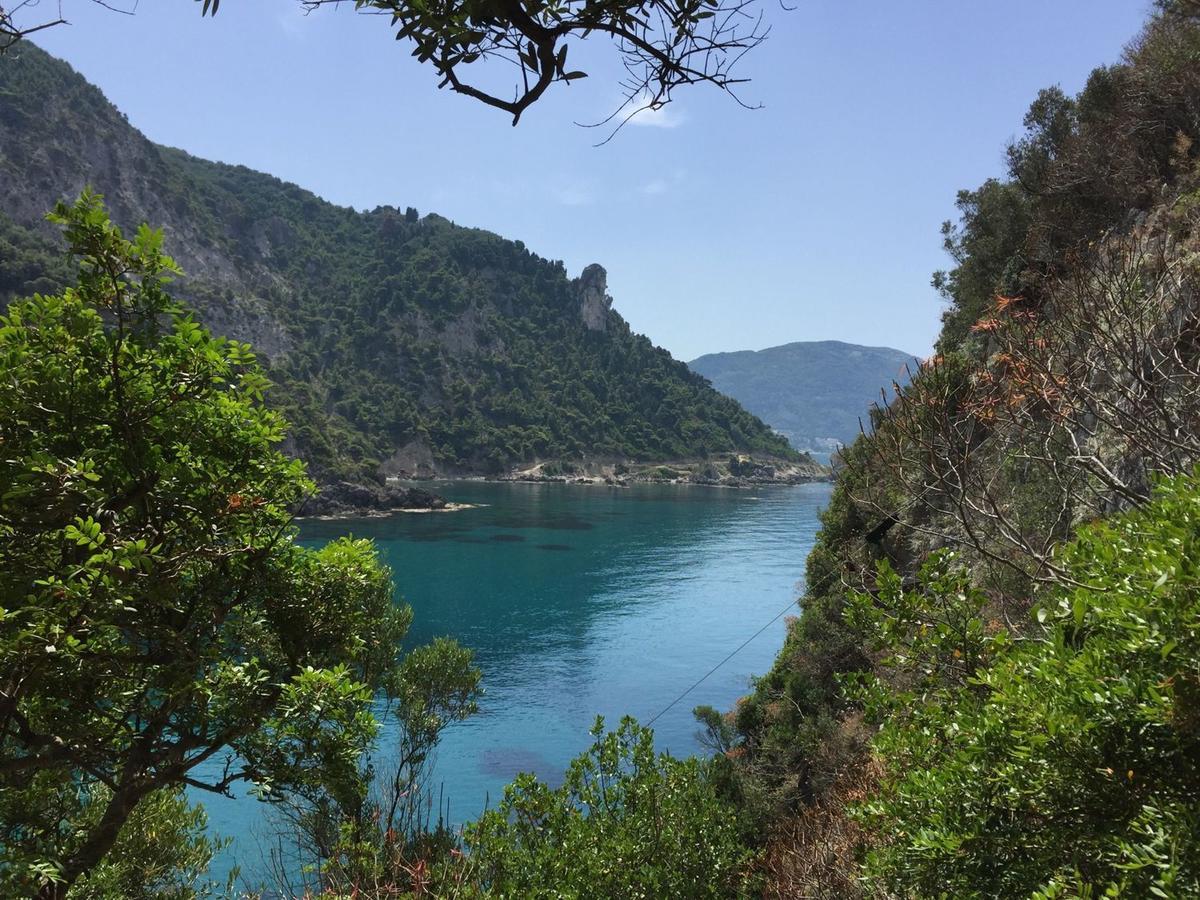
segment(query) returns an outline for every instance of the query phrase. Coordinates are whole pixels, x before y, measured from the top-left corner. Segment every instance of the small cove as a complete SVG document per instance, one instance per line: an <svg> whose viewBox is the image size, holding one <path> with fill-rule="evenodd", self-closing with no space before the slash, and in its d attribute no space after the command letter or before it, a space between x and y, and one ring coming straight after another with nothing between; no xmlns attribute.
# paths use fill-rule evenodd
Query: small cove
<svg viewBox="0 0 1200 900"><path fill-rule="evenodd" d="M784 619L780 618L678 704L670 703L794 600L831 486L823 484L741 490L673 485L637 485L628 489L550 484L458 482L432 485L451 500L474 505L448 514L302 522L301 540L314 546L346 534L373 539L394 574L398 594L415 609L408 643L415 645L444 634L473 649L484 676L485 693L478 716L448 730L437 753L430 787L447 806L453 824L472 819L519 772L530 771L555 784L569 760L585 749L597 713L613 728L625 713L654 724L657 748L682 756L699 751L691 709L700 703L728 709L748 688L751 677L766 672L784 640ZM262 861L270 830L261 804L247 796L229 800L195 796L209 808L210 828L234 841L213 867L219 877L236 861L251 881L264 874Z"/></svg>

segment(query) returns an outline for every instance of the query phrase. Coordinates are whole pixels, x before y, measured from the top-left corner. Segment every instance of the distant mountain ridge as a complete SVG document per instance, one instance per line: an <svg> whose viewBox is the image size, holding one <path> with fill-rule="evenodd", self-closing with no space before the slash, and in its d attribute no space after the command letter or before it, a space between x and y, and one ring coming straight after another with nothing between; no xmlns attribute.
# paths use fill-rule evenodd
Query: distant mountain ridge
<svg viewBox="0 0 1200 900"><path fill-rule="evenodd" d="M212 331L253 343L276 385L268 399L293 421L290 446L325 481L377 477L381 472L412 475L498 473L540 459L682 460L737 453L765 454L805 463L770 428L630 327L611 307L603 267L591 265L573 280L560 263L533 255L521 242L387 205L362 213L332 204L299 187L244 167L209 162L147 140L90 84L66 64L27 43L0 59L0 310L13 297L59 289L74 278L59 235L42 217L58 199L72 199L87 185L103 194L114 221L127 230L143 221L164 229L166 249L188 273L175 289Z"/></svg>
<svg viewBox="0 0 1200 900"><path fill-rule="evenodd" d="M886 347L868 347L836 341L793 342L759 351L722 352L702 356L687 364L696 372L708 378L717 389L735 399L782 434L798 449L831 453L838 445L852 443L859 433L860 421L866 424L871 405L880 401L882 389L890 394L893 382L903 385L908 382L908 369L918 362L912 354Z"/></svg>

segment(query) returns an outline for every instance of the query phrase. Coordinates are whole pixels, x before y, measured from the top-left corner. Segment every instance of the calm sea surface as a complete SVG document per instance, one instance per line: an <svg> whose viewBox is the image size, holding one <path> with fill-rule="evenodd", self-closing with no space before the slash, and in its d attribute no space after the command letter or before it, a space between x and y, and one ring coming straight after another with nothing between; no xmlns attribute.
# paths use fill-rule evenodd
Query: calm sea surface
<svg viewBox="0 0 1200 900"><path fill-rule="evenodd" d="M679 486L609 487L459 482L433 486L451 500L480 505L457 512L395 515L387 518L303 523L302 539L316 545L345 534L373 539L395 575L397 594L415 609L410 644L447 634L472 649L485 677L481 714L448 730L438 751L432 779L456 823L475 817L517 772L532 771L555 784L569 760L589 746L589 729L599 713L614 727L624 713L645 722L662 712L654 725L657 747L682 756L698 751L691 708L701 703L728 709L747 689L752 675L765 673L782 644L785 623L779 619L685 698L663 714L674 699L794 601L830 486L823 484L743 490ZM235 859L250 878L261 876L271 828L260 803L250 798L226 799L197 796L208 807L211 827L234 841L213 871L221 875Z"/></svg>

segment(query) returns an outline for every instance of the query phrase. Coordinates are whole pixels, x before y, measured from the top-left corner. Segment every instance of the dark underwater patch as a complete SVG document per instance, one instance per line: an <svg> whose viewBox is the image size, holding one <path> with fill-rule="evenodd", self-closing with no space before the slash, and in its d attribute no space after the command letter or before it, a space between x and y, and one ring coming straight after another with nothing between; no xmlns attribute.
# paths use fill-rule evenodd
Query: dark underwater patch
<svg viewBox="0 0 1200 900"><path fill-rule="evenodd" d="M529 529L533 528L549 530L585 531L594 529L594 524L578 516L568 514L558 515L543 515L535 513L525 516L510 515L497 520L496 525L499 527L517 529Z"/></svg>
<svg viewBox="0 0 1200 900"><path fill-rule="evenodd" d="M482 773L509 781L522 772L535 774L552 788L558 787L563 782L562 766L556 766L545 757L533 750L517 747L491 748L482 751L478 757L479 768Z"/></svg>
<svg viewBox="0 0 1200 900"><path fill-rule="evenodd" d="M403 535L406 540L414 542L438 542L448 540L457 540L459 532L456 530L448 530L444 531L418 532Z"/></svg>

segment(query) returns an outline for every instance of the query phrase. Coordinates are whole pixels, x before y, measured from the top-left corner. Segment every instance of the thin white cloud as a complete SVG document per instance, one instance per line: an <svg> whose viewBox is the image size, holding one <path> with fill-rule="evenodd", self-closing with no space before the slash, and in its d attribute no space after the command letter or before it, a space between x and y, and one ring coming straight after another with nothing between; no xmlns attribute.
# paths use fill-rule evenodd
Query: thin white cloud
<svg viewBox="0 0 1200 900"><path fill-rule="evenodd" d="M649 105L649 97L644 97L632 102L631 107L636 111L628 121L628 124L642 126L662 128L676 128L686 120L683 112L672 104L662 105L656 107Z"/></svg>
<svg viewBox="0 0 1200 900"><path fill-rule="evenodd" d="M589 205L595 201L595 193L590 187L584 184L575 183L558 188L555 192L555 198L561 205L575 207Z"/></svg>
<svg viewBox="0 0 1200 900"><path fill-rule="evenodd" d="M667 176L655 178L641 186L640 193L649 196L656 196L664 194L681 185L685 179L685 170L677 168Z"/></svg>

